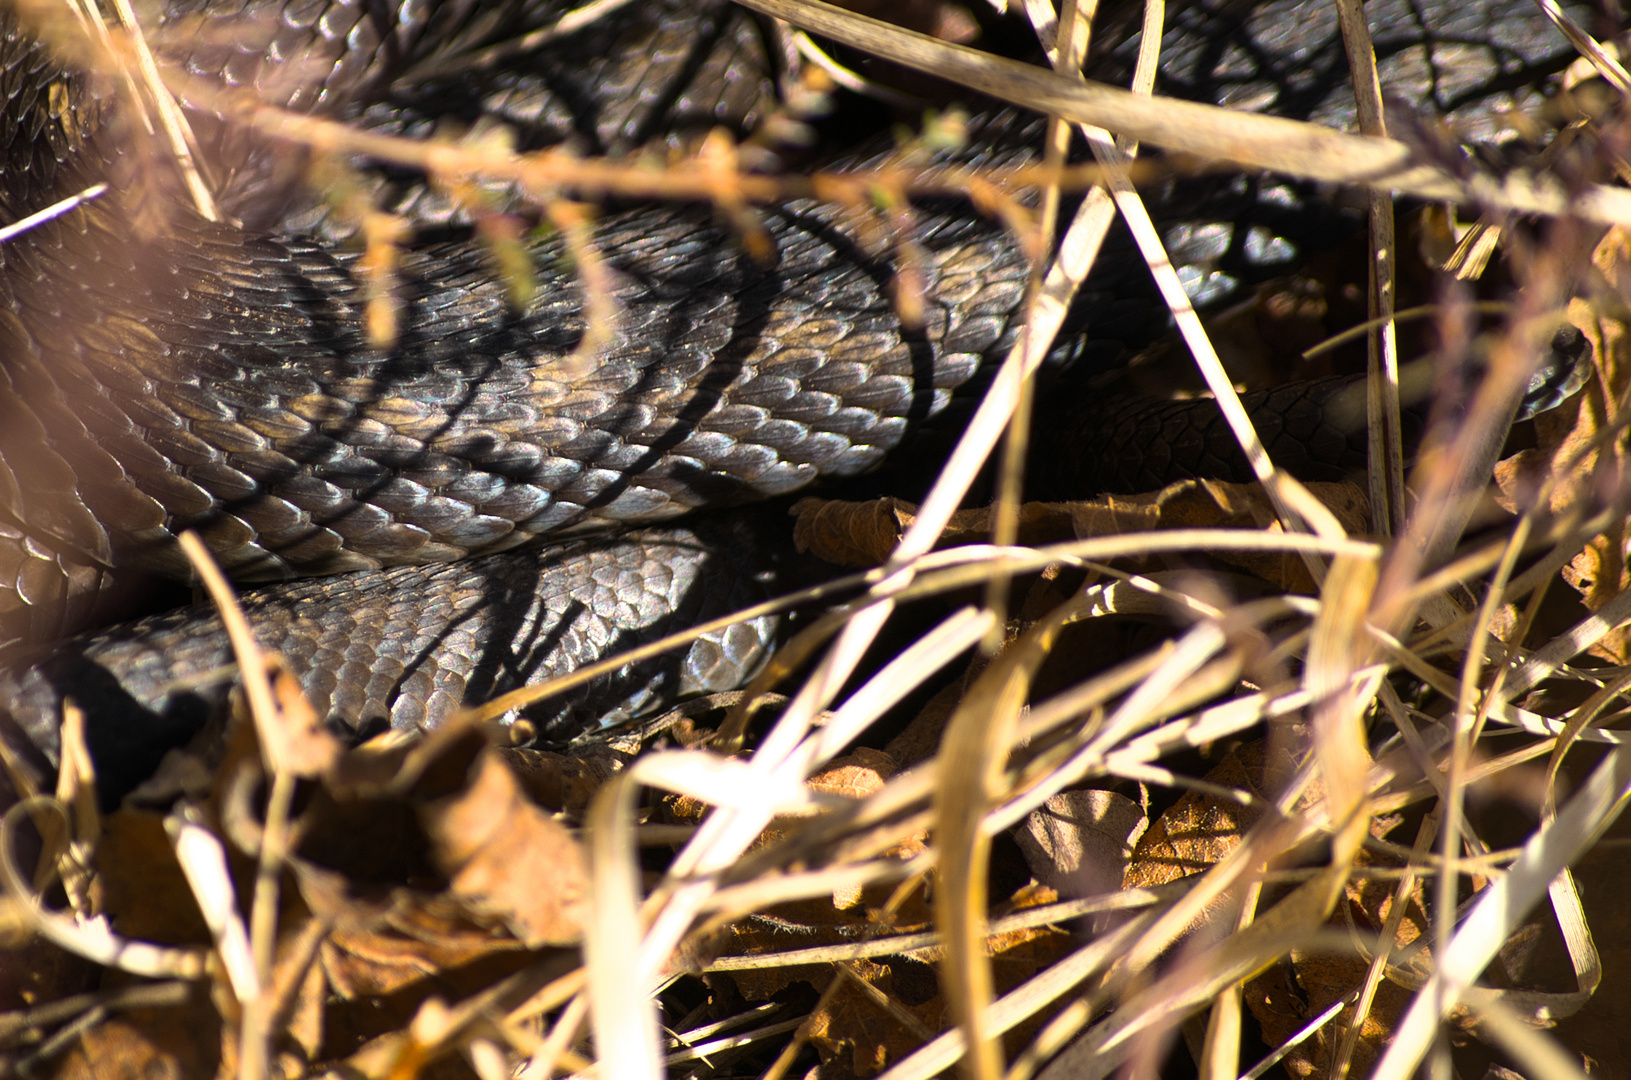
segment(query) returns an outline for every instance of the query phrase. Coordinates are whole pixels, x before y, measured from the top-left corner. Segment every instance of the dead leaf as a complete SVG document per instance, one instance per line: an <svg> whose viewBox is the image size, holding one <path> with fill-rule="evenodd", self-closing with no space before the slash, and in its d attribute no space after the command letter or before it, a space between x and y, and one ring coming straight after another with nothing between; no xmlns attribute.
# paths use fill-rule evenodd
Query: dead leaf
<svg viewBox="0 0 1631 1080"><path fill-rule="evenodd" d="M262 738L268 741L271 757L278 765L302 777L326 775L334 766L343 749L338 739L328 730L305 697L298 680L288 669L281 656L268 657L267 668L275 709L261 731Z"/></svg>
<svg viewBox="0 0 1631 1080"><path fill-rule="evenodd" d="M850 755L833 761L827 768L807 782L816 791L845 798L860 799L880 790L897 769L895 761L885 752L858 746ZM894 846L884 853L886 857L909 858L921 852L928 841L925 833L919 833L906 842ZM833 905L838 908L852 908L862 904L866 892L858 887L833 894ZM767 837L775 831L775 823L767 831Z"/></svg>
<svg viewBox="0 0 1631 1080"><path fill-rule="evenodd" d="M884 783L897 769L895 761L885 752L858 746L850 755L833 761L821 772L810 778L808 784L812 789L830 795L858 799L869 795L883 787Z"/></svg>
<svg viewBox="0 0 1631 1080"><path fill-rule="evenodd" d="M889 557L903 534L916 521L918 505L900 499L886 498L862 502L813 498L800 499L790 510L795 518L794 540L797 547L835 565L862 568L880 565ZM1025 503L1019 509L1019 536L1022 543L1039 544L1073 539L1070 504ZM954 512L941 538L940 547L987 542L990 535L989 510L980 508Z"/></svg>
<svg viewBox="0 0 1631 1080"><path fill-rule="evenodd" d="M115 1015L86 1029L73 1043L55 1072L56 1080L214 1080L222 1064L223 1032L220 1017L210 1000L207 988L201 984L184 1005L156 1008L137 1008Z"/></svg>
<svg viewBox="0 0 1631 1080"><path fill-rule="evenodd" d="M527 748L501 747L497 752L510 767L527 795L540 805L580 818L601 786L627 762L628 756L605 747L579 755L567 755Z"/></svg>
<svg viewBox="0 0 1631 1080"><path fill-rule="evenodd" d="M856 906L840 910L827 897L777 905L753 919L731 924L719 937L716 953L723 956L756 956L851 942L895 931L895 927L883 927L868 917L868 911ZM831 964L806 964L732 971L729 976L744 999L750 1002L766 1001L793 983L804 982L823 990L831 976ZM929 928L926 911L922 922L898 927L909 932Z"/></svg>
<svg viewBox="0 0 1631 1080"><path fill-rule="evenodd" d="M1129 798L1107 790L1064 791L1052 797L1015 829L1015 837L1036 880L1065 897L1087 897L1112 892L1120 887L1135 845L1149 824L1143 810Z"/></svg>
<svg viewBox="0 0 1631 1080"><path fill-rule="evenodd" d="M966 688L966 679L962 679L943 688L930 699L902 732L890 741L885 748L890 755L904 766L912 766L932 758L938 750L945 724L955 710ZM970 663L976 666L970 678L978 675L978 666L984 658L977 654Z"/></svg>
<svg viewBox="0 0 1631 1080"><path fill-rule="evenodd" d="M870 1077L912 1052L943 1028L943 1004L938 994L910 1006L894 995L894 969L913 963L898 957L892 961L855 960L844 963L842 971L831 976L842 981L823 1008L811 1014L807 1036L822 1058L824 1068L836 1063L856 1077Z"/></svg>
<svg viewBox="0 0 1631 1080"><path fill-rule="evenodd" d="M430 995L459 1000L490 986L537 960L504 930L475 923L463 904L447 894L428 896L406 889L393 890L391 906L365 924L360 918L327 934L318 945L315 970L321 975L317 989L305 983L292 998L291 1028L304 1017L305 1027L289 1032L304 1053L312 1043L320 1046L318 1058L349 1055L360 1043L407 1027ZM287 920L295 925L284 931L285 938L294 933L299 921Z"/></svg>
<svg viewBox="0 0 1631 1080"><path fill-rule="evenodd" d="M893 897L895 884L885 883L821 898L778 905L755 920L734 923L721 933L715 949L719 955L757 955L836 944L927 928L932 918L919 886L907 898ZM807 782L814 790L847 798L862 798L880 789L898 766L886 752L862 747L831 763ZM764 1001L795 982L805 982L824 990L833 974L831 964L805 964L731 972L738 990L747 1001ZM923 851L928 834L921 832L881 853L887 857L908 858ZM697 802L676 796L664 801L668 814L681 821L706 809ZM754 846L759 848L778 841L798 819L775 819Z"/></svg>
<svg viewBox="0 0 1631 1080"><path fill-rule="evenodd" d="M421 981L471 965L496 953L516 953L518 944L472 921L461 905L447 898L421 897L402 892L391 909L368 925L336 929L323 941L318 958L334 994L346 999L375 998L395 994Z"/></svg>
<svg viewBox="0 0 1631 1080"><path fill-rule="evenodd" d="M1251 806L1203 792L1187 792L1149 827L1137 844L1124 881L1125 888L1150 888L1202 872L1223 859L1239 845L1243 836L1265 811L1265 804L1291 774L1296 764L1288 752L1272 750L1264 740L1256 740L1231 751L1204 778L1208 784L1241 790L1258 800Z"/></svg>
<svg viewBox="0 0 1631 1080"><path fill-rule="evenodd" d="M120 934L129 938L171 945L208 945L213 941L177 859L160 814L124 807L103 818L103 835L96 858L103 908Z"/></svg>
<svg viewBox="0 0 1631 1080"><path fill-rule="evenodd" d="M587 865L581 847L565 828L526 798L514 775L484 739L473 745L467 732L448 724L428 737L405 764L405 774L420 773L413 786L414 803L431 846L430 858L448 878L450 891L478 917L501 920L520 940L532 947L575 942L581 935L588 899ZM463 774L450 792L443 787L463 763Z"/></svg>
<svg viewBox="0 0 1631 1080"><path fill-rule="evenodd" d="M1366 980L1370 960L1356 950L1337 952L1328 949L1292 951L1286 961L1245 984L1244 997L1270 1045L1281 1045L1331 1006L1353 994ZM1422 879L1415 880L1394 935L1394 953L1390 962L1391 974L1382 981L1362 1022L1348 1075L1367 1076L1431 969L1431 953L1425 949L1410 949L1432 930L1426 911L1426 888ZM1344 897L1329 923L1338 932L1351 929L1371 941L1383 930L1392 913L1398 881L1391 876L1364 876L1363 868L1376 866L1397 867L1366 848L1356 857L1354 877L1346 884ZM1337 1048L1356 1015L1351 1004L1339 1011L1333 1021L1285 1055L1285 1068L1295 1077L1325 1080ZM1379 840L1398 825L1398 817L1378 817L1371 822L1371 835ZM1458 1012L1450 1022L1460 1024L1466 1017Z"/></svg>
<svg viewBox="0 0 1631 1080"><path fill-rule="evenodd" d="M1035 546L1068 540L1182 528L1227 528L1280 530L1272 507L1259 485L1185 480L1150 494L1106 497L1084 502L1023 504L1019 512L1018 543ZM796 545L840 566L866 567L882 564L916 518L917 506L894 498L859 503L809 498L794 505ZM1223 551L1212 553L1220 562L1245 570L1290 591L1311 592L1315 589L1300 559L1293 554ZM1347 483L1308 483L1309 491L1330 509L1349 533L1362 534L1368 529L1368 500L1362 489ZM991 534L988 509L974 509L956 512L941 538L940 547L986 542Z"/></svg>
<svg viewBox="0 0 1631 1080"><path fill-rule="evenodd" d="M1368 974L1368 961L1357 955L1295 950L1287 960L1247 983L1242 996L1270 1046L1279 1046L1301 1031L1312 1019L1359 988ZM1414 998L1414 990L1384 978L1363 1021L1351 1063L1349 1076L1366 1077ZM1354 1017L1354 1009L1350 1004L1314 1036L1290 1050L1283 1061L1291 1076L1310 1079L1327 1077L1334 1051ZM1357 917L1362 928L1374 932L1382 927L1363 914L1364 882L1348 886L1349 915ZM1398 944L1403 946L1420 928L1408 918L1399 931ZM1390 903L1393 881L1373 883L1387 892Z"/></svg>
<svg viewBox="0 0 1631 1080"><path fill-rule="evenodd" d="M806 1034L821 1055L824 1075L866 1077L889 1067L943 1029L947 1021L938 981L939 946L930 946L903 956L732 971L728 976L748 1001L765 1001L795 982L805 982L824 993L824 1005L813 1013ZM866 893L861 904L841 909L817 899L787 904L725 929L722 954L759 955L861 940L885 934L917 932L931 927L931 909L920 889L891 911L865 905L879 903L889 890ZM992 934L987 942L997 992L1007 992L1059 959L1075 945L1073 936L1061 928L1045 925ZM1058 901L1052 889L1028 884L996 907L993 916ZM1052 1014L1044 1011L1004 1035L1009 1051L1016 1054ZM853 782L853 763L835 763L834 780L841 785Z"/></svg>

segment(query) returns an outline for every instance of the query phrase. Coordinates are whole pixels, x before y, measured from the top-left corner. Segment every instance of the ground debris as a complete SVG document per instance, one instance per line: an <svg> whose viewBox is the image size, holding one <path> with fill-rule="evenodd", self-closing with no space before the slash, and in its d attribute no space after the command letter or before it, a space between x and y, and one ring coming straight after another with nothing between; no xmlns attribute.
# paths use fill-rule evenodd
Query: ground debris
<svg viewBox="0 0 1631 1080"><path fill-rule="evenodd" d="M1025 503L1019 508L1017 543L1036 546L1073 540L1184 528L1278 529L1272 507L1260 486L1185 479L1153 493L1062 503ZM916 505L892 497L861 503L808 498L794 505L796 543L803 549L839 566L866 567L880 565L888 558L918 514ZM1244 570L1289 591L1313 592L1313 583L1298 558L1289 554L1218 550L1213 557L1231 568ZM1368 529L1368 504L1364 492L1353 484L1309 483L1308 489L1334 513L1347 531L1360 536ZM982 508L958 511L941 537L941 547L990 542L991 512Z"/></svg>

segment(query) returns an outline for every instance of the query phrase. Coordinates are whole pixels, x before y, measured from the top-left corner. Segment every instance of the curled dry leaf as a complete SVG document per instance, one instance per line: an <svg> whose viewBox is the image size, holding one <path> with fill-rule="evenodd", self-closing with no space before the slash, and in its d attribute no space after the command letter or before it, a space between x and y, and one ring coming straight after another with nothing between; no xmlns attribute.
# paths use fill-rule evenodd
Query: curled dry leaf
<svg viewBox="0 0 1631 1080"><path fill-rule="evenodd" d="M519 940L533 947L574 942L580 937L588 901L587 867L582 850L567 830L527 798L513 773L477 730L448 725L429 736L405 764L405 775L420 774L413 786L413 799L431 847L430 858L449 879L449 891L478 916L501 920Z"/></svg>
<svg viewBox="0 0 1631 1080"><path fill-rule="evenodd" d="M291 1002L286 1035L305 1061L395 1031L410 1022L430 992L458 1000L529 962L522 948L573 941L579 932L585 883L581 853L563 828L529 802L482 730L474 725L455 723L418 743L369 746L345 754L308 802L301 820L302 836L290 866L301 905L283 917L275 977Z"/></svg>
<svg viewBox="0 0 1631 1080"><path fill-rule="evenodd" d="M830 563L848 567L868 567L882 564L915 517L916 505L899 499L883 498L866 502L806 498L796 502L790 511L795 518L794 542L800 552L809 552Z"/></svg>
<svg viewBox="0 0 1631 1080"><path fill-rule="evenodd" d="M303 777L327 775L334 767L343 751L340 742L324 724L304 696L297 678L291 673L280 656L268 657L267 667L275 707L273 715L267 722L271 730L263 730L263 738L276 739L275 756L280 765Z"/></svg>
<svg viewBox="0 0 1631 1080"><path fill-rule="evenodd" d="M1083 538L1162 529L1203 528L1265 529L1271 532L1281 532L1271 503L1259 485L1190 480L1177 482L1155 493L1070 504L1077 537ZM1255 552L1222 550L1212 553L1218 561L1249 572L1288 591L1311 593L1318 591L1300 558L1293 553ZM1331 510L1348 534L1363 534L1368 528L1369 509L1366 494L1353 484L1312 482L1305 485L1313 496Z"/></svg>
<svg viewBox="0 0 1631 1080"><path fill-rule="evenodd" d="M444 897L406 897L391 911L368 927L336 928L322 941L313 970L321 976L314 981L308 976L295 992L287 1033L312 1058L312 1047L322 1047L321 1056L349 1050L363 1042L405 1029L429 994L457 1001L478 993L528 964L530 955L509 937L473 923L460 905ZM293 965L300 957L279 951L279 980L300 975ZM284 933L286 939L299 932L298 924Z"/></svg>
<svg viewBox="0 0 1631 1080"><path fill-rule="evenodd" d="M861 502L811 498L800 500L790 510L795 517L794 540L798 548L837 565L860 568L880 565L889 557L902 535L917 521L917 504L890 497ZM1075 539L1071 509L1074 504L1025 503L1019 509L1017 542L1037 545ZM955 512L943 533L939 547L990 541L990 513L985 507Z"/></svg>
<svg viewBox="0 0 1631 1080"><path fill-rule="evenodd" d="M450 973L485 962L503 967L511 964L521 947L515 940L475 921L462 901L448 894L398 886L381 889L379 883L354 881L341 871L326 869L306 860L295 860L291 866L305 910L293 909L282 918L276 980L291 987L312 947L297 945L306 934L315 934L317 959L327 981L323 992L342 1000L392 996L430 978L438 993L449 994ZM377 832L373 841L405 843L401 835L390 841ZM411 1013L417 998L405 1003Z"/></svg>
<svg viewBox="0 0 1631 1080"><path fill-rule="evenodd" d="M345 1000L392 995L432 974L445 985L446 973L513 949L515 945L495 940L491 929L474 925L460 905L433 898L403 898L388 912L364 925L333 929L321 947L320 962L331 992Z"/></svg>

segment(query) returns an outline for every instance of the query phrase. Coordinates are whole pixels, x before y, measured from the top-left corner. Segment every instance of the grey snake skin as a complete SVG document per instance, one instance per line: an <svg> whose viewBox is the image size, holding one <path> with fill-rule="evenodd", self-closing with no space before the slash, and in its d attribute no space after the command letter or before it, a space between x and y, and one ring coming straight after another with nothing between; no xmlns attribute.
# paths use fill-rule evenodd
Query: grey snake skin
<svg viewBox="0 0 1631 1080"><path fill-rule="evenodd" d="M997 225L958 205L918 208L914 238L929 300L921 328L902 326L891 292L893 255L860 237L838 210L796 202L761 214L776 257L760 266L700 207L656 207L604 214L595 243L615 272L616 336L585 375L566 360L584 334L581 291L558 239L531 244L539 298L522 311L478 248L457 234L469 222L425 187L388 172L367 174L378 199L412 213L426 237L404 253L401 334L389 349L371 346L345 230L299 184L297 156L214 117L206 94L191 107L224 204L243 224L212 224L169 197L176 182L103 83L61 64L11 13L0 14L0 218L19 218L72 191L108 179L113 193L0 247L0 636L42 642L98 620L121 569L186 576L173 537L194 528L240 581L275 582L310 575L351 576L276 586L245 597L260 634L288 656L322 711L351 731L434 725L461 705L547 676L748 602L775 587L778 544L724 520L509 553L537 541L658 524L703 509L757 501L872 468L972 384L1011 343L1029 265ZM405 133L429 131L422 104L440 94L515 126L523 146L573 138L589 150L627 152L659 133L726 124L748 129L764 114L771 82L762 27L721 3L655 5L561 46L562 69L489 67L493 46L549 23L555 12L538 3L401 6L332 0L175 3L158 17L160 56L206 84L253 88L263 101ZM93 743L128 779L225 700L223 641L207 611L161 615L54 649L49 659L26 644L0 676L1 734L45 768L64 696L90 701ZM1233 31L1268 43L1254 73L1214 52L1221 43L1206 8L1183 9L1174 22L1172 80L1198 96L1265 93L1295 116L1333 107L1329 41L1314 51L1253 20L1289 5L1263 5ZM777 628L769 619L704 640L668 661L544 706L535 720L549 733L638 714L678 694L728 688L761 662ZM1533 15L1509 35L1501 4L1434 19L1495 56L1495 71L1439 104L1475 110L1519 99L1568 57ZM1026 141L1007 118L975 126L973 158L1017 160ZM1101 487L1145 485L1148 454L1122 479L1122 466L1085 466ZM1272 75L1285 60L1293 75L1265 89L1239 73ZM676 23L689 46L664 46L656 30ZM1434 93L1457 93L1456 80L1422 83Z"/></svg>

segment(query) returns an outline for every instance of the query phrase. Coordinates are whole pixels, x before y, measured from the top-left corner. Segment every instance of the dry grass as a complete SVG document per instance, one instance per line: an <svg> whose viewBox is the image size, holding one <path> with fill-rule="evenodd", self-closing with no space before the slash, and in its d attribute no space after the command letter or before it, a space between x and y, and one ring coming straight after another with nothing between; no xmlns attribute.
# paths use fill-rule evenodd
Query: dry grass
<svg viewBox="0 0 1631 1080"><path fill-rule="evenodd" d="M707 198L727 211L796 194L867 206L877 192L967 191L1033 238L1036 218L1015 193L1060 179L1099 179L1040 272L1024 335L885 564L856 580L861 595L808 629L742 698L710 742L642 754L584 799L582 842L592 903L582 912L582 954L548 952L455 1001L421 994L408 1023L339 1061L300 1063L338 1076L403 1077L460 1058L485 1080L583 1070L621 1078L751 1072L782 1077L810 1040L841 1066L906 1080L956 1068L976 1080L1152 1075L1181 1035L1206 1080L1256 1075L1290 1052L1319 1076L1451 1074L1454 1035L1492 1043L1531 1080L1581 1076L1581 1050L1543 1030L1598 995L1613 995L1570 872L1612 824L1631 789L1631 757L1615 726L1625 715L1624 489L1620 482L1621 244L1612 233L1582 275L1580 221L1627 222L1624 189L1529 177L1458 177L1380 135L1373 58L1355 30L1360 113L1375 140L1149 97L1151 56L1131 94L983 57L804 0L744 0L747 5L1081 125L1099 160L1091 176L1035 169L998 177L923 171L789 179L744 175L723 145L662 172L491 147L404 142L254 105L250 124L312 145L422 167L450 191L472 178L519 183L570 236L572 196ZM1407 489L1397 442L1397 349L1386 326L1374 336L1372 529L1362 536L1267 459L1127 177L1140 139L1210 159L1322 180L1367 181L1495 211L1535 209L1560 218L1548 243L1521 252L1522 277L1485 381L1457 434L1426 456ZM1149 260L1183 338L1257 469L1275 520L1259 531L1195 528L1022 544L1012 501L992 516L995 542L934 548L1007 429L1114 215L1122 215ZM270 788L255 889L234 901L219 837L184 821L173 828L215 947L162 949L112 934L103 923L17 907L29 925L94 961L160 981L89 996L74 1015L173 1000L184 980L213 979L237 1070L254 1079L279 1069L278 1043L318 945L277 937L278 891L293 778L323 773L269 733L300 727L266 687L255 711ZM1157 822L1170 847L1082 826L1075 842L1106 836L1129 868L1126 887L1089 894L990 895L994 841L1059 818L1088 792L1165 787L1192 792ZM1581 412L1527 488L1503 472L1521 505L1505 532L1462 543L1528 362L1565 310L1597 346L1597 377ZM1152 606L1185 612L1175 636L1061 688L1036 683L1072 627ZM1316 586L1311 596L1274 587L1234 603L1198 575L1147 569L1153 555L1236 551L1293 557ZM899 772L846 750L953 664L967 669L927 712L938 747ZM750 1008L672 1032L675 981L702 972L720 986L825 986L815 1005ZM1540 988L1484 975L1545 900L1576 986ZM1282 1037L1258 1016L1273 1053L1260 1064L1243 1043L1247 1000L1274 998L1261 977L1293 970L1308 994L1307 1025ZM935 626L847 691L869 648L900 608L974 586L986 599L953 602ZM1468 802L1479 791L1511 792L1540 822L1503 848L1486 840ZM880 971L880 957L935 964L943 1009L916 1009ZM757 927L824 909L848 939L790 948ZM1575 588L1589 610L1558 630L1536 630L1544 596ZM65 1002L1 1018L0 1031L57 1028ZM1225 760L1205 779L1192 775L1200 750L1257 747L1255 766ZM658 835L646 818L655 790L691 800ZM1390 259L1378 259L1372 310L1385 321L1394 298ZM1392 251L1391 201L1371 200L1376 248ZM677 847L660 874L643 873L640 849L654 839ZM83 785L29 807L84 808ZM752 715L773 688L787 695L768 725ZM1052 576L1012 597L1008 583L1048 568ZM31 895L5 844L12 895ZM576 261L592 281L595 253L581 241ZM515 694L477 713L496 717L521 703ZM1092 918L1096 935L1048 932ZM82 842L96 826L60 810ZM1152 2L1145 40L1159 40L1160 8ZM892 1035L852 1020L867 1007ZM86 856L64 853L70 879Z"/></svg>

